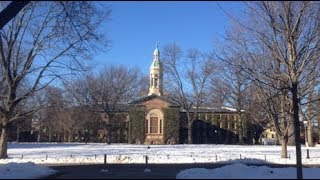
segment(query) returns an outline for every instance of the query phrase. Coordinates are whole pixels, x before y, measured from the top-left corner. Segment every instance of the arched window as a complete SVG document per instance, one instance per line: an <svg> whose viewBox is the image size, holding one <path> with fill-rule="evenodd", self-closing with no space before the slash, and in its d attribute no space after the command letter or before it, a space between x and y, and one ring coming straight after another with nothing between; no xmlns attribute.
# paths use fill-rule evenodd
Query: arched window
<svg viewBox="0 0 320 180"><path fill-rule="evenodd" d="M149 129L148 126L149 128L148 121L146 118L145 125L145 133L149 134L147 133L149 133Z"/></svg>
<svg viewBox="0 0 320 180"><path fill-rule="evenodd" d="M159 124L160 128L159 126L160 135L162 132L162 119L161 118Z"/></svg>
<svg viewBox="0 0 320 180"><path fill-rule="evenodd" d="M159 86L158 85L158 74L155 74L155 80L154 78L155 83L154 81L155 84L155 87Z"/></svg>
<svg viewBox="0 0 320 180"><path fill-rule="evenodd" d="M147 134L162 134L163 132L162 127L163 129L163 113L158 109L153 109L149 111L146 118L148 123L146 123L147 130L146 131Z"/></svg>
<svg viewBox="0 0 320 180"><path fill-rule="evenodd" d="M150 133L158 133L158 117L150 117Z"/></svg>
<svg viewBox="0 0 320 180"><path fill-rule="evenodd" d="M153 78L151 73L150 77L151 83L150 82L152 88L153 84Z"/></svg>

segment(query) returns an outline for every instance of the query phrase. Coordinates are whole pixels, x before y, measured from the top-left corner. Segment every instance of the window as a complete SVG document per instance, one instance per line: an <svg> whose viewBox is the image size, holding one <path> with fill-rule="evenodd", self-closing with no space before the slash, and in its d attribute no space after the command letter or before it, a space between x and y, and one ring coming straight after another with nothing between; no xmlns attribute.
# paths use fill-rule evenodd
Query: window
<svg viewBox="0 0 320 180"><path fill-rule="evenodd" d="M160 119L160 135L162 132L162 119Z"/></svg>
<svg viewBox="0 0 320 180"><path fill-rule="evenodd" d="M155 80L154 78L155 87L159 86L158 85L158 74L155 74Z"/></svg>
<svg viewBox="0 0 320 180"><path fill-rule="evenodd" d="M158 117L150 117L150 133L158 133Z"/></svg>
<svg viewBox="0 0 320 180"><path fill-rule="evenodd" d="M145 126L146 129L145 130L146 133L150 133L148 131L148 120L146 120L145 123L146 123Z"/></svg>
<svg viewBox="0 0 320 180"><path fill-rule="evenodd" d="M271 138L275 138L275 135L274 134L270 135L273 137Z"/></svg>
<svg viewBox="0 0 320 180"><path fill-rule="evenodd" d="M217 121L216 127L217 126L219 129L220 127L220 118L221 120L220 115L216 115Z"/></svg>
<svg viewBox="0 0 320 180"><path fill-rule="evenodd" d="M153 85L153 79L152 74L150 75L151 81L151 88Z"/></svg>
<svg viewBox="0 0 320 180"><path fill-rule="evenodd" d="M235 129L235 123L231 121L230 124L231 122L231 129Z"/></svg>

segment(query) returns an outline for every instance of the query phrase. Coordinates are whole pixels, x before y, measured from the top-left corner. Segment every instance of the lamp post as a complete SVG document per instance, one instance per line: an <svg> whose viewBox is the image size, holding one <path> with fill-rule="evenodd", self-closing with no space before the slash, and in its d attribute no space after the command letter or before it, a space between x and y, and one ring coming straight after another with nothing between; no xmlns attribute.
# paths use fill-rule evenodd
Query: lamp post
<svg viewBox="0 0 320 180"><path fill-rule="evenodd" d="M216 144L217 146L217 141L218 139L217 134L217 130L213 131L215 132L215 138Z"/></svg>
<svg viewBox="0 0 320 180"><path fill-rule="evenodd" d="M305 146L308 147L308 138L307 131L308 121L303 121L305 128L305 134L304 132L305 136Z"/></svg>

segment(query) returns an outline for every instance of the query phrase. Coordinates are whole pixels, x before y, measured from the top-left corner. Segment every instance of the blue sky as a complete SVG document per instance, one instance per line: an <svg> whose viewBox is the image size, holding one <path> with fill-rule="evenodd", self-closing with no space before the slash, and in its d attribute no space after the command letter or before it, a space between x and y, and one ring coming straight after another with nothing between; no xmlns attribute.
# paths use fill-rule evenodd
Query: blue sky
<svg viewBox="0 0 320 180"><path fill-rule="evenodd" d="M111 5L112 9L111 17L105 24L103 28L109 38L112 42L109 50L106 54L102 53L92 58L98 69L105 65L114 64L118 65L122 64L129 67L139 67L143 73L148 74L150 65L152 61L152 55L157 41L159 41L159 48L162 49L164 45L174 42L178 44L184 50L191 48L197 48L203 51L209 51L213 49L215 45L214 41L219 38L219 34L223 35L224 31L230 24L230 19L221 9L218 4L226 11L234 15L238 13L240 8L240 2L196 1L187 1L183 2L179 1L162 1L148 2L144 1L134 2L115 1L113 2L103 2Z"/></svg>

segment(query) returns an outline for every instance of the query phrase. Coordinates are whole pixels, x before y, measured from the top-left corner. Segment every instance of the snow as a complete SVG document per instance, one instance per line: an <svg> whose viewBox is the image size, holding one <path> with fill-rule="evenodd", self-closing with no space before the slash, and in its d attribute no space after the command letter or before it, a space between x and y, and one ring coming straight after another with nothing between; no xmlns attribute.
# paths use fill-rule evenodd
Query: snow
<svg viewBox="0 0 320 180"><path fill-rule="evenodd" d="M296 179L296 170L294 167L282 168L271 168L267 166L249 166L245 164L241 163L234 163L236 164L227 165L220 168L212 169L198 168L194 168L183 170L178 173L176 177L178 179L217 179L215 178L222 179ZM320 176L320 168L303 168L303 175L305 179L318 179Z"/></svg>
<svg viewBox="0 0 320 180"><path fill-rule="evenodd" d="M230 111L236 112L237 110L237 109L229 107L223 106L222 107L222 108ZM243 112L244 112L244 110L240 110Z"/></svg>
<svg viewBox="0 0 320 180"><path fill-rule="evenodd" d="M101 169L100 172L104 172L105 173L110 171L107 169Z"/></svg>
<svg viewBox="0 0 320 180"><path fill-rule="evenodd" d="M56 173L56 171L52 169L45 167L37 165L36 164L31 162L23 163L18 163L12 162L4 165L0 165L0 179L28 179L45 177L50 175Z"/></svg>
<svg viewBox="0 0 320 180"><path fill-rule="evenodd" d="M214 170L197 168L181 171L178 175L179 178L186 177L208 178L215 177L223 178L228 176L228 178L242 177L246 178L265 177L276 177L283 178L284 174L291 174L290 176L295 177L295 170L292 168L280 169L274 168L270 174L271 169L265 166L259 167L246 166L245 163L253 165L267 165L268 163L285 164L295 164L295 146L288 146L288 154L291 158L285 159L280 158L281 152L281 146L275 145L226 145L204 144L198 144L186 145L182 144L176 145L146 145L120 144L88 143L89 144L81 143L8 143L8 159L0 159L0 177L9 178L17 178L21 177L26 178L30 176L43 176L53 172L49 169L46 170L42 169L44 165L69 164L104 164L104 155L106 155L108 164L113 163L121 164L146 163L146 156L148 156L148 164L161 163L218 163L229 164L229 166L222 167ZM320 146L312 147L308 147L302 146L302 163L305 165L320 165ZM320 174L316 172L314 168L309 168L304 170L306 176L314 177L316 175L320 178ZM306 150L309 149L310 159L306 159ZM108 172L107 168L104 172Z"/></svg>
<svg viewBox="0 0 320 180"><path fill-rule="evenodd" d="M107 154L107 163L145 163L145 156L148 156L148 163L200 163L211 162L218 163L239 162L241 155L241 162L248 162L258 164L272 163L283 164L295 164L295 146L288 146L288 154L291 158L285 159L280 158L281 152L281 146L271 145L217 145L213 144L171 145L149 145L151 149L147 149L148 145L120 144L88 143L89 144L81 143L8 143L8 151L9 159L0 159L0 164L5 164L11 162L16 162L20 163L27 162L33 162L37 164L104 164L104 154ZM316 164L320 165L320 146L312 147L306 147L302 146L302 160L303 164ZM309 149L310 159L306 159L306 150Z"/></svg>

